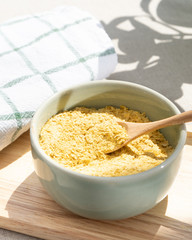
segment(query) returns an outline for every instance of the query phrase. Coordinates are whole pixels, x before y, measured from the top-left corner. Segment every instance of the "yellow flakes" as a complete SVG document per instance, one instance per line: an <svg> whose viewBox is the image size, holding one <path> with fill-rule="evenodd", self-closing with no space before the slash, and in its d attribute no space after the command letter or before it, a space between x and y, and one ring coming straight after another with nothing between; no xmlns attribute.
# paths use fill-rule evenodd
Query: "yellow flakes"
<svg viewBox="0 0 192 240"><path fill-rule="evenodd" d="M39 142L44 152L55 161L67 168L80 173L95 176L100 176L111 177L129 175L145 171L154 167L166 160L168 156L172 153L173 149L168 143L162 134L158 131L137 138L126 146L115 152L110 154L105 153L111 151L123 143L129 138L124 128L117 123L118 121L141 122L149 122L149 120L144 113L140 113L136 111L127 109L124 105L119 108L108 106L100 109L80 107L78 107L72 110L57 114L48 120L41 130Z"/></svg>

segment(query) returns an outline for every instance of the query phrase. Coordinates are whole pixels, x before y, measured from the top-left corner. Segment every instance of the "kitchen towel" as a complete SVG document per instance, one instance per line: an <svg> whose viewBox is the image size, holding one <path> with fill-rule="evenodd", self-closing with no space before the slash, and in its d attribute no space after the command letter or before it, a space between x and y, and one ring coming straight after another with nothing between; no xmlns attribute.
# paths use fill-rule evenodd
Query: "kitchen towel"
<svg viewBox="0 0 192 240"><path fill-rule="evenodd" d="M12 20L0 25L0 150L1 150L16 139L29 128L31 120L36 110L42 102L55 93L60 90L78 83L102 79L110 75L115 69L117 62L117 56L111 41L99 21L88 13L74 7L63 6L44 13L22 17Z"/></svg>

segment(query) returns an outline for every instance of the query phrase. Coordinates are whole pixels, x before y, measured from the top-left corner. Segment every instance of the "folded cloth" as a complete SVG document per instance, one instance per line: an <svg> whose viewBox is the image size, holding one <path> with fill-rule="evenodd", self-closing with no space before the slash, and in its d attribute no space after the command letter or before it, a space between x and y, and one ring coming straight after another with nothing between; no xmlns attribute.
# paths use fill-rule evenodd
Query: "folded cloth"
<svg viewBox="0 0 192 240"><path fill-rule="evenodd" d="M13 141L29 128L30 122L36 110L41 103L56 92L72 85L78 83L106 78L115 68L117 63L117 57L111 41L98 20L88 13L73 7L61 7L50 11L35 15L30 15L12 20L0 25L0 151Z"/></svg>

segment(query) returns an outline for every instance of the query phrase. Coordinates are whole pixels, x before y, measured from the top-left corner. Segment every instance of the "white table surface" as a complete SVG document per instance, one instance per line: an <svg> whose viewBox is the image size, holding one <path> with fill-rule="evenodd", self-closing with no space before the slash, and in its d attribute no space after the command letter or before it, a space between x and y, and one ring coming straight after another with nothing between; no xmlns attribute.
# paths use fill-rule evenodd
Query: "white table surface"
<svg viewBox="0 0 192 240"><path fill-rule="evenodd" d="M23 15L45 11L61 5L73 5L90 12L97 18L102 21L105 28L112 40L118 56L119 62L115 71L108 79L117 79L142 84L155 90L163 94L172 101L182 110L192 110L192 13L192 1L188 0L145 0L141 1L137 0L60 0L0 0L0 23L12 18ZM11 240L33 240L38 239L32 237L2 229L0 229L0 239Z"/></svg>

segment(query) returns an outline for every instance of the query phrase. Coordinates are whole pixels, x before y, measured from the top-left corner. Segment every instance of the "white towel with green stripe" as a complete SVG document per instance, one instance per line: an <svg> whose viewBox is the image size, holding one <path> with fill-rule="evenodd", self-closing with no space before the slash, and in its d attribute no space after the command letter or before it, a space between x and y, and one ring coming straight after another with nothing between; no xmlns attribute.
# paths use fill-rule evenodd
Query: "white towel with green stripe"
<svg viewBox="0 0 192 240"><path fill-rule="evenodd" d="M20 136L21 134L29 129L30 121L40 104L56 92L60 90L78 83L106 78L115 69L117 62L117 57L111 41L98 20L89 14L74 7L61 7L50 11L39 14L22 17L12 20L0 25L0 150L1 150Z"/></svg>

